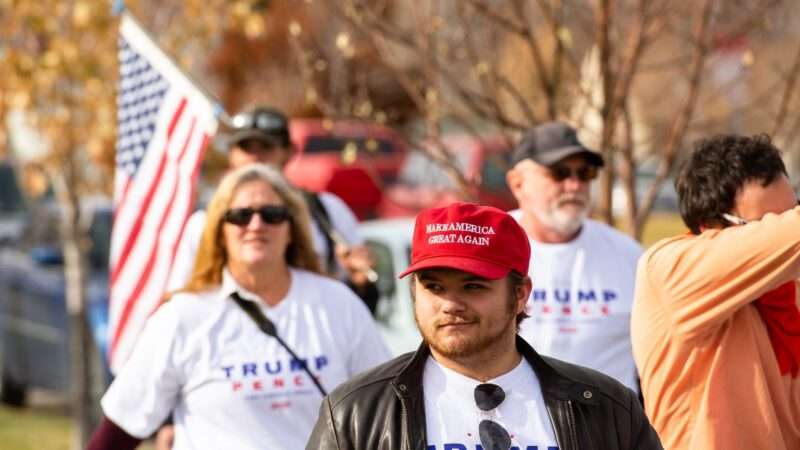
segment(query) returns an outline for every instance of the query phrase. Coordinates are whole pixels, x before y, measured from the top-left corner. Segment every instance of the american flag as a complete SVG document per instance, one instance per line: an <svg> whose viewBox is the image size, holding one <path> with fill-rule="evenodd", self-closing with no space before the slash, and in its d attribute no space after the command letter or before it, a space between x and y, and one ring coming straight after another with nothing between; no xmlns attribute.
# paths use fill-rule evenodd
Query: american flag
<svg viewBox="0 0 800 450"><path fill-rule="evenodd" d="M111 242L109 328L109 358L112 371L117 371L128 357L145 322L160 302L187 219L192 209L198 171L208 142L215 132L217 124L212 103L174 64L128 14L123 14L120 25L119 52L120 82L118 96L118 129L114 194L115 210Z"/></svg>

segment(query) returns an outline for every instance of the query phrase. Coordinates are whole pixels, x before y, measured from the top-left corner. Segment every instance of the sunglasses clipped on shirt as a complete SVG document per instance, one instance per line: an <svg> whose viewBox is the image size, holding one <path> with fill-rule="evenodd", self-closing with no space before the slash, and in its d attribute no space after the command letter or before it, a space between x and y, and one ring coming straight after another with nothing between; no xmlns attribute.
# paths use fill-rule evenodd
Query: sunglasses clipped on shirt
<svg viewBox="0 0 800 450"><path fill-rule="evenodd" d="M502 425L492 420L484 419L479 422L479 437L483 450L509 450L511 447L511 438L509 433ZM474 396L476 404L481 411L488 412L494 410L505 400L505 393L501 387L497 385L489 383L483 383L475 387Z"/></svg>
<svg viewBox="0 0 800 450"><path fill-rule="evenodd" d="M247 226L251 222L253 215L257 213L263 222L274 225L282 223L290 219L291 215L289 209L285 206L268 205L256 208L249 207L243 208L235 208L227 210L223 216L223 220L228 223L239 226Z"/></svg>
<svg viewBox="0 0 800 450"><path fill-rule="evenodd" d="M577 168L578 169L573 169L565 165L555 165L548 167L551 178L557 182L565 181L563 180L574 177L583 182L588 182L594 180L598 174L598 170L597 166L588 164Z"/></svg>

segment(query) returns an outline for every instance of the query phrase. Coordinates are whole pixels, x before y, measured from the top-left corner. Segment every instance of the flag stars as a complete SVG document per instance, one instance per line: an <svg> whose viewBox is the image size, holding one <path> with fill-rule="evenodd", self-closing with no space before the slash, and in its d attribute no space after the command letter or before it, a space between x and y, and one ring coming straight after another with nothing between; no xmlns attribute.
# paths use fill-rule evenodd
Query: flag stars
<svg viewBox="0 0 800 450"><path fill-rule="evenodd" d="M117 150L118 154L117 163L119 167L132 175L136 172L140 163L146 152L153 135L158 114L166 93L169 88L169 83L143 58L122 38L119 52L121 77L118 99L118 133Z"/></svg>

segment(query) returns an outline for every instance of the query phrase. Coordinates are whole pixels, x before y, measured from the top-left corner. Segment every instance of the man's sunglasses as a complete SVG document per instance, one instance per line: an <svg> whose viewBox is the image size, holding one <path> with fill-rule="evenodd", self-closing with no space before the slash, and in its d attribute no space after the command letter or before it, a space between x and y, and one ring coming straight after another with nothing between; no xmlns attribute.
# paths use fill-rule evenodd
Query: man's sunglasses
<svg viewBox="0 0 800 450"><path fill-rule="evenodd" d="M259 108L254 111L241 113L232 118L232 125L235 131L250 130L259 130L265 135L275 139L274 145L285 147L289 145L290 139L288 125L286 118L281 114L274 110Z"/></svg>
<svg viewBox="0 0 800 450"><path fill-rule="evenodd" d="M726 213L722 213L722 217L726 220L732 225L745 225L752 221L750 220L744 219L738 216L732 214ZM797 199L797 206L800 206L800 199Z"/></svg>
<svg viewBox="0 0 800 450"><path fill-rule="evenodd" d="M509 433L503 426L498 423L488 419L483 419L479 424L479 437L483 450L509 450L511 447L511 438ZM505 393L501 387L497 385L489 383L485 383L477 385L474 392L475 402L479 409L486 412L493 410L499 406L505 399Z"/></svg>
<svg viewBox="0 0 800 450"><path fill-rule="evenodd" d="M289 209L285 206L268 205L257 208L235 208L227 210L223 216L223 221L239 226L247 226L251 221L254 214L258 213L262 221L269 224L280 224L290 219L291 215Z"/></svg>
<svg viewBox="0 0 800 450"><path fill-rule="evenodd" d="M548 167L551 178L557 182L560 182L566 179L574 177L583 182L588 182L594 180L598 174L598 170L597 166L591 165L584 165L574 170L568 166L562 165L556 165Z"/></svg>
<svg viewBox="0 0 800 450"><path fill-rule="evenodd" d="M286 129L287 124L284 118L265 110L257 110L253 112L246 112L235 115L232 120L233 126L237 129L256 129L268 132L278 133Z"/></svg>

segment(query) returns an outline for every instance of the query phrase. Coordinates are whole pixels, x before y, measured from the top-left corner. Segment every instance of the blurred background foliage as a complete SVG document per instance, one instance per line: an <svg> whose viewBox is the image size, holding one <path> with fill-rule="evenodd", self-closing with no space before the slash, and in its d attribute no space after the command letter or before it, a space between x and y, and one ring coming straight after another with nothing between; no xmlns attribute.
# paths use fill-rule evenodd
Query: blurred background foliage
<svg viewBox="0 0 800 450"><path fill-rule="evenodd" d="M448 133L501 134L511 143L529 125L552 119L571 121L581 129L583 139L604 153L612 169L603 172L597 197L598 217L612 223L613 185L622 186L626 205L621 220L627 231L639 238L656 197L693 138L718 132L769 132L787 152L790 165L795 165L800 124L797 113L796 82L800 66L800 22L792 2L776 0L504 0L423 0L412 2L385 0L129 0L125 5L165 49L232 113L258 103L272 104L292 115L367 119L400 128L414 147ZM12 154L31 170L25 180L33 190L47 184L35 179L62 175L70 186L109 193L114 159L117 19L112 15L110 0L0 0L0 153ZM209 151L204 173L212 177L224 168L224 155ZM425 148L440 165L452 165L452 158L435 145ZM644 169L654 175L644 190L636 184L636 174ZM475 183L450 170L460 184Z"/></svg>

